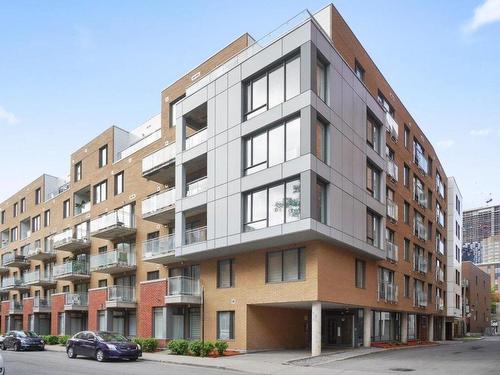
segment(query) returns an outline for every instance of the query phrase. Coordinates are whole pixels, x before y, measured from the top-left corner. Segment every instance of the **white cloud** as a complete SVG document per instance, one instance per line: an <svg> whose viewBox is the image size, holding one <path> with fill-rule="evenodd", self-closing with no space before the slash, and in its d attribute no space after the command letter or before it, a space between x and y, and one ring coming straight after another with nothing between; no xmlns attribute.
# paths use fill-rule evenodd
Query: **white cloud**
<svg viewBox="0 0 500 375"><path fill-rule="evenodd" d="M494 129L488 128L483 128L481 129L473 129L469 132L471 136L487 136L492 134L496 131Z"/></svg>
<svg viewBox="0 0 500 375"><path fill-rule="evenodd" d="M464 29L465 32L471 33L475 31L479 28L485 25L496 22L500 22L500 0L485 0L483 4L475 8L473 17L465 24Z"/></svg>
<svg viewBox="0 0 500 375"><path fill-rule="evenodd" d="M448 139L446 140L442 140L437 142L437 147L442 149L445 150L450 149L455 143L456 142L452 139Z"/></svg>
<svg viewBox="0 0 500 375"><path fill-rule="evenodd" d="M14 124L19 122L19 119L11 112L7 111L4 107L0 106L0 122L5 122L9 124Z"/></svg>

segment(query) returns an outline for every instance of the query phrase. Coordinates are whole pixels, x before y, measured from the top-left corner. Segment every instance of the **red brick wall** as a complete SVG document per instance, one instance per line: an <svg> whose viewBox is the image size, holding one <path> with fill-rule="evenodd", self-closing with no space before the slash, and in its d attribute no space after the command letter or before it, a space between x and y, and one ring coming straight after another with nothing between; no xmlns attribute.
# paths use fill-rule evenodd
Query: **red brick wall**
<svg viewBox="0 0 500 375"><path fill-rule="evenodd" d="M51 296L51 334L54 335L58 335L58 313L63 312L64 310L65 298L65 294L57 294Z"/></svg>
<svg viewBox="0 0 500 375"><path fill-rule="evenodd" d="M1 306L1 331L2 333L6 333L6 325L8 314L10 303L10 301L2 301Z"/></svg>
<svg viewBox="0 0 500 375"><path fill-rule="evenodd" d="M164 300L167 290L167 281L163 279L152 282L151 281L140 284L140 303L138 306L137 316L138 324L138 336L143 337L152 337L153 333L153 318L152 311L153 307L163 307L165 304ZM160 346L164 346L165 342L160 342Z"/></svg>
<svg viewBox="0 0 500 375"><path fill-rule="evenodd" d="M23 329L25 330L29 330L29 315L34 313L33 312L33 305L34 301L33 298L27 298L23 299Z"/></svg>
<svg viewBox="0 0 500 375"><path fill-rule="evenodd" d="M97 311L105 309L105 305L107 290L104 288L98 289L89 290L88 295L88 330L97 330L97 322L98 318Z"/></svg>

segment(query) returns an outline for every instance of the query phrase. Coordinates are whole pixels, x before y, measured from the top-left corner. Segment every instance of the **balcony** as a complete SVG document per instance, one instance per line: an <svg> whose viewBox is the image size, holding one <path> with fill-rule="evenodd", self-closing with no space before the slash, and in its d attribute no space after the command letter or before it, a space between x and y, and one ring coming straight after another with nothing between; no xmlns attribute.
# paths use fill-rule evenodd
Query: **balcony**
<svg viewBox="0 0 500 375"><path fill-rule="evenodd" d="M8 275L10 271L9 267L5 266L4 265L0 263L0 275Z"/></svg>
<svg viewBox="0 0 500 375"><path fill-rule="evenodd" d="M186 136L185 145L185 149L187 150L196 146L206 141L207 139L207 129L206 127L204 128L199 130L189 136Z"/></svg>
<svg viewBox="0 0 500 375"><path fill-rule="evenodd" d="M398 139L398 128L399 128L397 123L394 119L390 114L389 112L386 112L386 129L387 131L390 135L393 140L397 141Z"/></svg>
<svg viewBox="0 0 500 375"><path fill-rule="evenodd" d="M97 272L109 274L113 274L125 272L133 270L136 268L135 254L133 248L131 251L123 250L115 249L117 250L109 251L101 254L90 256L90 268L91 272Z"/></svg>
<svg viewBox="0 0 500 375"><path fill-rule="evenodd" d="M398 219L398 206L395 202L388 198L387 199L387 215L392 221L396 222Z"/></svg>
<svg viewBox="0 0 500 375"><path fill-rule="evenodd" d="M46 246L46 248L42 248L41 246L32 246L25 250L24 254L23 254L28 261L35 260L45 261L56 258L56 253L53 248L52 246Z"/></svg>
<svg viewBox="0 0 500 375"><path fill-rule="evenodd" d="M398 300L398 286L393 283L379 283L378 286L378 301L382 301L392 303L396 303Z"/></svg>
<svg viewBox="0 0 500 375"><path fill-rule="evenodd" d="M33 313L49 313L51 310L50 300L42 298L38 296L34 298L33 303Z"/></svg>
<svg viewBox="0 0 500 375"><path fill-rule="evenodd" d="M109 213L95 219L90 222L90 228L91 236L112 241L115 240L132 236L136 234L135 222L133 214L130 209L126 209L122 208L122 209Z"/></svg>
<svg viewBox="0 0 500 375"><path fill-rule="evenodd" d="M436 297L436 310L439 311L444 311L444 299L441 297Z"/></svg>
<svg viewBox="0 0 500 375"><path fill-rule="evenodd" d="M392 160L387 160L387 172L388 176L390 176L393 181L396 182L398 181L398 167L396 163Z"/></svg>
<svg viewBox="0 0 500 375"><path fill-rule="evenodd" d="M24 268L29 267L30 263L25 257L24 255L18 255L17 253L13 252L8 252L10 253L5 253L2 258L2 265L6 267L11 267Z"/></svg>
<svg viewBox="0 0 500 375"><path fill-rule="evenodd" d="M54 235L53 240L53 246L55 250L67 251L75 254L84 251L89 248L91 244L89 234L87 228L80 228L68 229L61 233Z"/></svg>
<svg viewBox="0 0 500 375"><path fill-rule="evenodd" d="M88 280L90 277L88 263L84 261L76 260L72 260L59 265L55 265L53 271L53 275L54 279L58 280L71 281L79 281Z"/></svg>
<svg viewBox="0 0 500 375"><path fill-rule="evenodd" d="M162 184L163 185L170 185L175 179L175 164L176 146L174 142L165 147L145 157L142 162L142 176L148 179Z"/></svg>
<svg viewBox="0 0 500 375"><path fill-rule="evenodd" d="M167 290L168 290L165 300L165 304L201 304L200 284L198 280L190 277L184 276L177 276L173 277L169 277L168 280Z"/></svg>
<svg viewBox="0 0 500 375"><path fill-rule="evenodd" d="M88 309L88 293L66 293L65 297L65 301L64 310L73 311L87 311Z"/></svg>
<svg viewBox="0 0 500 375"><path fill-rule="evenodd" d="M414 303L415 307L419 307L423 308L427 307L427 296L425 292L421 290L417 290L415 294L415 296Z"/></svg>
<svg viewBox="0 0 500 375"><path fill-rule="evenodd" d="M8 277L7 277L3 279L2 284L2 289L5 291L17 291L22 292L26 291L30 289L30 287L25 285L22 278Z"/></svg>
<svg viewBox="0 0 500 375"><path fill-rule="evenodd" d="M206 176L203 177L198 179L190 182L186 184L186 197L192 196L205 191L207 190L207 186L208 180Z"/></svg>
<svg viewBox="0 0 500 375"><path fill-rule="evenodd" d="M9 304L9 312L8 310L9 315L12 315L23 314L23 307L22 302L15 300L11 300Z"/></svg>
<svg viewBox="0 0 500 375"><path fill-rule="evenodd" d="M205 225L204 227L200 227L188 230L185 231L185 244L188 245L200 242L206 241L207 239L207 228Z"/></svg>
<svg viewBox="0 0 500 375"><path fill-rule="evenodd" d="M395 244L389 241L386 241L386 258L391 261L396 262L398 261L398 246Z"/></svg>
<svg viewBox="0 0 500 375"><path fill-rule="evenodd" d="M27 286L39 286L46 287L55 286L57 282L53 279L52 275L44 275L42 278L40 270L25 273L23 277L24 279L24 284Z"/></svg>
<svg viewBox="0 0 500 375"><path fill-rule="evenodd" d="M107 288L106 308L136 308L136 291L135 287L127 286L122 286L116 285Z"/></svg>
<svg viewBox="0 0 500 375"><path fill-rule="evenodd" d="M142 219L165 225L175 220L175 187L152 195L142 201Z"/></svg>
<svg viewBox="0 0 500 375"><path fill-rule="evenodd" d="M166 264L173 260L175 256L175 233L170 235L161 237L148 240L143 242L143 255L142 259L147 262L161 264Z"/></svg>

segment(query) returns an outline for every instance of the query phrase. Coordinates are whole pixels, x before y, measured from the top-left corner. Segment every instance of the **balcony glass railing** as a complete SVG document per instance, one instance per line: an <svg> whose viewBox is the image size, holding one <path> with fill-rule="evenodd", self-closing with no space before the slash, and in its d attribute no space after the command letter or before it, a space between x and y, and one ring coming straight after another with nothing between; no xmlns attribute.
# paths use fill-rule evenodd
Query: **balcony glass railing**
<svg viewBox="0 0 500 375"><path fill-rule="evenodd" d="M185 144L185 149L187 150L200 144L206 141L207 139L207 129L206 127L186 137Z"/></svg>
<svg viewBox="0 0 500 375"><path fill-rule="evenodd" d="M122 267L134 266L136 265L135 254L134 250L113 250L101 254L90 256L90 270L93 271L114 266L124 266Z"/></svg>
<svg viewBox="0 0 500 375"><path fill-rule="evenodd" d="M157 168L162 165L174 159L176 152L176 148L175 143L171 143L165 147L145 157L142 162L142 169L143 173Z"/></svg>
<svg viewBox="0 0 500 375"><path fill-rule="evenodd" d="M200 296L200 286L199 281L200 280L185 276L177 276L173 277L168 277L168 296L188 295L189 296Z"/></svg>
<svg viewBox="0 0 500 375"><path fill-rule="evenodd" d="M446 254L445 253L445 245L444 241L437 239L436 242L436 251L442 255Z"/></svg>
<svg viewBox="0 0 500 375"><path fill-rule="evenodd" d="M22 302L14 300L11 300L9 304L9 312L14 313L22 313L23 309L23 307Z"/></svg>
<svg viewBox="0 0 500 375"><path fill-rule="evenodd" d="M166 190L153 195L147 198L142 201L142 212L143 216L145 215L149 215L166 208L175 204L175 188L171 188L173 189Z"/></svg>
<svg viewBox="0 0 500 375"><path fill-rule="evenodd" d="M387 163L387 173L393 180L398 181L398 167L396 163L392 160L388 160Z"/></svg>
<svg viewBox="0 0 500 375"><path fill-rule="evenodd" d="M207 190L207 183L208 181L206 176L199 179L190 182L186 184L186 195L187 197L192 196Z"/></svg>
<svg viewBox="0 0 500 375"><path fill-rule="evenodd" d="M444 279L444 270L440 268L436 268L436 280L442 282L446 281Z"/></svg>
<svg viewBox="0 0 500 375"><path fill-rule="evenodd" d="M398 246L395 244L389 241L386 241L386 258L393 261L397 261L398 259Z"/></svg>
<svg viewBox="0 0 500 375"><path fill-rule="evenodd" d="M2 264L5 266L14 262L25 262L26 260L24 255L20 255L16 253L12 252L8 252L10 253L5 253L2 257Z"/></svg>
<svg viewBox="0 0 500 375"><path fill-rule="evenodd" d="M128 228L134 228L135 224L132 215L129 210L125 210L121 209L107 214L92 220L90 223L90 229L91 233L97 232L111 227L118 226Z"/></svg>
<svg viewBox="0 0 500 375"><path fill-rule="evenodd" d="M416 224L415 222L415 235L420 239L425 241L426 239L427 241L427 230L425 226L421 223L417 222Z"/></svg>
<svg viewBox="0 0 500 375"><path fill-rule="evenodd" d="M123 159L129 156L152 143L161 138L161 129L159 129L149 134L130 145L122 151L118 152L116 161Z"/></svg>
<svg viewBox="0 0 500 375"><path fill-rule="evenodd" d="M86 226L82 227L70 228L53 236L53 243L55 247L57 247L71 242L75 240L78 241L85 242L89 241L89 233Z"/></svg>
<svg viewBox="0 0 500 375"><path fill-rule="evenodd" d="M441 311L445 310L444 309L444 299L442 297L438 296L436 298L436 310Z"/></svg>
<svg viewBox="0 0 500 375"><path fill-rule="evenodd" d="M66 293L65 298L65 305L76 306L88 306L88 293L82 293Z"/></svg>
<svg viewBox="0 0 500 375"><path fill-rule="evenodd" d="M73 261L69 261L62 264L55 265L53 271L53 276L54 278L67 275L89 275L89 266L88 262L75 260Z"/></svg>
<svg viewBox="0 0 500 375"><path fill-rule="evenodd" d="M379 291L378 296L379 294L379 300L381 300L391 302L397 302L398 296L398 286L393 283L389 283L385 282L387 283L379 283L378 286Z"/></svg>
<svg viewBox="0 0 500 375"><path fill-rule="evenodd" d="M397 221L398 219L398 206L395 202L388 198L387 199L387 214L390 219Z"/></svg>
<svg viewBox="0 0 500 375"><path fill-rule="evenodd" d="M387 127L386 129L389 133L392 138L397 139L398 139L398 125L396 121L394 119L389 112L386 112L386 119Z"/></svg>
<svg viewBox="0 0 500 375"><path fill-rule="evenodd" d="M427 297L426 293L422 290L417 290L415 294L415 306L420 307L426 307L427 305Z"/></svg>
<svg viewBox="0 0 500 375"><path fill-rule="evenodd" d="M198 227L200 228L195 228L190 230L186 230L185 233L185 243L186 245L204 241L208 240L207 239L207 227Z"/></svg>
<svg viewBox="0 0 500 375"><path fill-rule="evenodd" d="M143 259L151 258L162 255L175 255L175 234L170 235L156 238L148 240L143 242Z"/></svg>
<svg viewBox="0 0 500 375"><path fill-rule="evenodd" d="M423 273L427 273L428 267L427 258L426 260L425 256L416 256L414 260L414 270Z"/></svg>
<svg viewBox="0 0 500 375"><path fill-rule="evenodd" d="M51 274L45 275L42 276L40 270L35 270L37 271L28 272L23 274L24 282L25 284L29 284L39 282L53 282L53 278Z"/></svg>
<svg viewBox="0 0 500 375"><path fill-rule="evenodd" d="M117 285L108 287L107 292L107 301L121 302L125 302L132 303L136 302L136 291L135 287L127 286L122 286Z"/></svg>
<svg viewBox="0 0 500 375"><path fill-rule="evenodd" d="M37 255L40 254L54 255L55 253L54 249L50 246L49 245L46 249L39 246L33 246L35 245L31 246L23 252L23 255L27 258L29 258Z"/></svg>
<svg viewBox="0 0 500 375"><path fill-rule="evenodd" d="M2 280L2 289L9 288L24 286L23 278L7 277Z"/></svg>
<svg viewBox="0 0 500 375"><path fill-rule="evenodd" d="M38 296L36 296L33 301L33 306L34 308L43 309L49 309L51 305L50 304L50 300L48 299L42 298Z"/></svg>

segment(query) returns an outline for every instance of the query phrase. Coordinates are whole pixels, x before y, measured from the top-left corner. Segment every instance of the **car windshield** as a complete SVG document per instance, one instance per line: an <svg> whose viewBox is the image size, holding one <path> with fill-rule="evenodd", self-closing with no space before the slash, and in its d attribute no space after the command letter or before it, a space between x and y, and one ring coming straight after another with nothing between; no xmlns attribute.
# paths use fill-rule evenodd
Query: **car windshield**
<svg viewBox="0 0 500 375"><path fill-rule="evenodd" d="M98 332L97 336L101 341L108 342L127 342L128 340L127 338L122 335L117 333L107 332Z"/></svg>
<svg viewBox="0 0 500 375"><path fill-rule="evenodd" d="M37 337L39 336L35 333L30 331L18 331L17 334L20 337Z"/></svg>

